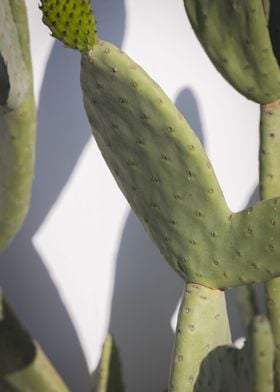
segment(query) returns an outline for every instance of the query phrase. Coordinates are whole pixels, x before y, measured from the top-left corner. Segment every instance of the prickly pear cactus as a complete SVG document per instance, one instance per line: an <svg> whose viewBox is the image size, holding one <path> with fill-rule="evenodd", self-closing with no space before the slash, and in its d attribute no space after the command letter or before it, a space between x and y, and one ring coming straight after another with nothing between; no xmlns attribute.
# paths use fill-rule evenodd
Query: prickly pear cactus
<svg viewBox="0 0 280 392"><path fill-rule="evenodd" d="M229 391L272 392L274 353L270 325L264 317L255 317L245 348L241 351L230 346L230 336L223 289L270 279L280 275L280 247L279 243L280 227L278 220L280 200L278 194L238 213L232 213L226 203L210 162L194 132L157 84L136 64L118 48L100 39L94 39L94 45L82 47L81 80L85 108L96 141L117 183L148 232L170 265L187 283L179 315L170 381L169 392L204 392ZM225 0L196 2L186 0L186 7L200 38L216 66L230 82L247 97L263 104L279 99L280 74L268 26L275 31L275 24L269 24L270 5L269 1L251 0L244 2ZM69 46L76 48L77 40L82 42L85 35L76 28L74 40L73 29L67 25L72 23L67 16L55 18L56 0L42 0L45 22L57 37ZM87 1L79 3L81 9L89 10ZM72 37L70 41L66 42L63 28ZM74 6L76 2L68 0L67 7ZM219 50L225 44L225 51Z"/></svg>
<svg viewBox="0 0 280 392"><path fill-rule="evenodd" d="M265 316L259 315L252 320L249 328L247 340L244 346L241 350L233 346L220 346L213 350L204 360L201 365L194 389L195 392L208 392L219 391L234 392L238 391L255 392L274 392L273 380L274 378L273 366L274 352L272 335L269 322Z"/></svg>
<svg viewBox="0 0 280 392"><path fill-rule="evenodd" d="M83 56L81 67L81 83L84 96L84 103L94 135L105 159L125 196L169 263L188 282L193 282L214 288L222 288L260 281L279 274L279 265L280 248L278 241L280 227L274 224L279 202L277 198L258 203L253 207L238 213L232 213L227 206L211 165L199 141L185 120L162 91L139 66L112 44L99 40L87 56Z"/></svg>
<svg viewBox="0 0 280 392"><path fill-rule="evenodd" d="M221 384L221 372L217 371L212 373L212 368L208 377L203 370L200 377L200 368L205 358L209 357L218 347L231 344L231 336L226 309L225 295L223 291L209 289L199 285L187 284L183 294L176 331L176 342L174 348L173 357L169 385L169 391L183 391L185 392L196 391L196 387L200 384L200 378L204 379L202 383L208 385L208 380L211 380L211 392L218 391ZM208 392L203 386L201 391ZM209 366L206 366L207 372Z"/></svg>
<svg viewBox="0 0 280 392"><path fill-rule="evenodd" d="M236 214L232 213L227 206L211 165L198 139L185 120L155 82L136 64L125 54L108 42L97 40L96 45L82 56L81 71L81 84L84 96L84 104L95 138L112 173L132 207L171 266L188 282L198 283L213 288L223 288L270 279L280 274L280 247L276 240L280 233L280 226L272 224L274 212L278 207L276 199L257 204L255 207Z"/></svg>
<svg viewBox="0 0 280 392"><path fill-rule="evenodd" d="M269 199L279 196L280 188L279 157L280 103L279 62L280 64L279 38L280 3L276 0L252 0L247 2L233 1L221 1L217 0L212 2L185 0L185 6L192 25L199 39L212 61L227 80L239 91L248 98L260 103L260 150L259 154L260 188L261 199ZM280 331L279 324L280 310L278 306L280 287L280 278L265 282L267 308L273 334L275 349L275 388L280 391L280 357L279 353ZM271 221L274 225L277 221L277 210ZM224 34L216 34L223 30Z"/></svg>
<svg viewBox="0 0 280 392"><path fill-rule="evenodd" d="M27 23L25 5L23 0L1 0L0 5L0 252L7 246L21 225L28 209L30 198L33 175L36 117L33 97L32 74Z"/></svg>
<svg viewBox="0 0 280 392"><path fill-rule="evenodd" d="M93 392L124 392L124 388L122 379L121 368L121 364L118 349L112 336L108 335L106 338L103 346L101 358L97 369L96 380Z"/></svg>
<svg viewBox="0 0 280 392"><path fill-rule="evenodd" d="M21 325L15 316L3 295L0 292L0 390L4 392L9 391L31 392L35 391L54 392L69 392L68 388L60 378L37 343L32 340L26 331Z"/></svg>
<svg viewBox="0 0 280 392"><path fill-rule="evenodd" d="M275 52L280 53L276 46L279 42L279 34L275 22L271 23L269 32L268 22L270 2L261 0L250 0L246 1L238 0L184 0L186 10L193 28L200 42L214 64L224 77L240 92L248 98L260 103L270 103L280 98L280 74L279 67ZM277 0L271 2L275 20L279 19L279 8L276 4ZM271 40L270 30L273 36Z"/></svg>

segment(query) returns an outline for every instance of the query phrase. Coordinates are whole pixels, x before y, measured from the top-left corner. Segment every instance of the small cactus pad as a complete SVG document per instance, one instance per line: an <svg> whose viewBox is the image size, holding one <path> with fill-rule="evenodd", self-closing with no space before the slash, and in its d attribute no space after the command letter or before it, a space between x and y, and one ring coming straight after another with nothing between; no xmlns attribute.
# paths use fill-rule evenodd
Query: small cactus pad
<svg viewBox="0 0 280 392"><path fill-rule="evenodd" d="M209 354L202 363L200 369L193 392L211 392L216 391L237 392L274 392L274 388L273 381L274 377L273 366L274 355L273 340L269 322L264 315L258 315L253 320L248 331L248 336L244 346L241 350L233 346L220 346L213 350Z"/></svg>
<svg viewBox="0 0 280 392"><path fill-rule="evenodd" d="M98 367L96 376L97 377L93 391L96 392L124 392L124 388L122 379L121 368L121 364L118 349L116 345L112 336L108 335L106 338L103 346L101 358Z"/></svg>
<svg viewBox="0 0 280 392"><path fill-rule="evenodd" d="M248 341L245 345L245 350L247 351L247 355L249 359L250 368L252 375L252 384L251 389L255 392L274 392L274 373L273 369L274 357L274 347L272 334L270 324L266 317L263 315L259 315L254 318L250 327Z"/></svg>
<svg viewBox="0 0 280 392"><path fill-rule="evenodd" d="M226 307L225 296L223 291L209 289L200 285L188 284L185 289L179 312L178 321L175 334L176 334L169 388L169 392L189 392L196 391L197 381L201 365L211 352L220 346L231 344L231 337ZM216 367L216 373L211 373L211 377L207 378L207 373L203 381L208 386L210 381L211 389L200 389L204 392L220 391L218 387L222 376L219 371L219 367Z"/></svg>
<svg viewBox="0 0 280 392"><path fill-rule="evenodd" d="M268 105L261 105L260 126L260 142L259 161L260 193L262 199L267 199L279 196L280 194L280 153L279 155L280 147L280 99Z"/></svg>
<svg viewBox="0 0 280 392"><path fill-rule="evenodd" d="M128 201L170 265L188 282L198 283L213 288L226 288L270 279L280 274L280 245L278 239L280 235L280 202L277 198L259 202L255 206L238 213L232 213L227 206L211 165L198 139L185 120L155 82L136 64L127 56L113 45L104 41L98 41L88 56L82 56L81 79L85 107L95 138L112 173Z"/></svg>
<svg viewBox="0 0 280 392"><path fill-rule="evenodd" d="M89 0L41 0L41 5L40 7L43 13L43 22L50 28L52 35L63 42L65 46L85 52L91 47L93 47L95 40L95 23L94 16L91 9Z"/></svg>
<svg viewBox="0 0 280 392"><path fill-rule="evenodd" d="M70 392L36 342L34 342L15 316L7 302L0 292L0 392L16 391L27 392L35 391L54 392Z"/></svg>
<svg viewBox="0 0 280 392"><path fill-rule="evenodd" d="M36 122L35 106L33 97L32 70L30 57L28 29L25 5L23 0L12 1L8 0L0 0L0 7L0 252L8 245L21 225L28 209L29 205L33 175Z"/></svg>
<svg viewBox="0 0 280 392"><path fill-rule="evenodd" d="M31 75L27 68L27 64L24 60L24 49L21 45L19 37L19 26L15 24L14 19L15 15L9 1L7 0L1 0L0 3L0 79L0 111L2 106L3 106L9 109L15 109L22 104L27 93L31 82Z"/></svg>
<svg viewBox="0 0 280 392"><path fill-rule="evenodd" d="M229 82L242 94L248 98L260 103L268 103L280 98L280 74L278 62L274 54L267 24L267 16L268 6L267 1L257 0L184 0L189 19L200 42L216 67Z"/></svg>

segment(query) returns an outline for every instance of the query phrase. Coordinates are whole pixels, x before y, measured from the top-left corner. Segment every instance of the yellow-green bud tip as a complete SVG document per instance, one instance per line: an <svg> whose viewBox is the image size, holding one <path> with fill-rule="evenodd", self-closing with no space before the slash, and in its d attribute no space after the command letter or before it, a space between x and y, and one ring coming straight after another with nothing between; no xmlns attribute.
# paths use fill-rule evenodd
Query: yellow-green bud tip
<svg viewBox="0 0 280 392"><path fill-rule="evenodd" d="M41 3L39 7L43 13L43 21L50 29L54 37L62 41L66 47L77 49L81 52L88 52L94 45L96 37L96 27L94 15L91 9L89 0L41 0Z"/></svg>

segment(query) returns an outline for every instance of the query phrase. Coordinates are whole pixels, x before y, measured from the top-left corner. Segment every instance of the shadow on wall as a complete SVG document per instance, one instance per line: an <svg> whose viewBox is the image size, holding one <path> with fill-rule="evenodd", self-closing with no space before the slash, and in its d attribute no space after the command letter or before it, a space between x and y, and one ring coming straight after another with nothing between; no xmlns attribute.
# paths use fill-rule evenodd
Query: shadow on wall
<svg viewBox="0 0 280 392"><path fill-rule="evenodd" d="M205 140L204 136L203 127L199 113L197 101L194 92L189 88L185 88L180 91L177 97L175 104L177 108L184 116L188 123L191 127L198 137L202 145L205 147Z"/></svg>
<svg viewBox="0 0 280 392"><path fill-rule="evenodd" d="M173 340L173 333L170 322L184 286L182 279L174 273L160 254L156 247L148 237L134 213L130 212L125 225L118 254L117 260L110 326L110 331L114 336L119 347L122 361L125 381L127 391L139 392L146 391L163 391L167 387ZM191 89L185 89L180 92L176 101L176 106L185 116L202 141L203 137L202 127L195 96Z"/></svg>
<svg viewBox="0 0 280 392"><path fill-rule="evenodd" d="M40 256L32 244L32 239L43 222L65 186L84 148L90 137L90 129L84 112L79 82L80 64L80 58L79 54L63 48L61 44L55 43L47 65L39 101L38 120L37 158L32 197L32 205L27 220L11 246L1 257L0 270L0 284L17 314L24 323L32 335L39 341L46 353L63 377L72 392L85 392L90 390L89 374L85 358L77 335L70 318L57 290ZM99 33L102 38L107 39L121 47L125 28L125 10L123 0L95 0L94 5Z"/></svg>

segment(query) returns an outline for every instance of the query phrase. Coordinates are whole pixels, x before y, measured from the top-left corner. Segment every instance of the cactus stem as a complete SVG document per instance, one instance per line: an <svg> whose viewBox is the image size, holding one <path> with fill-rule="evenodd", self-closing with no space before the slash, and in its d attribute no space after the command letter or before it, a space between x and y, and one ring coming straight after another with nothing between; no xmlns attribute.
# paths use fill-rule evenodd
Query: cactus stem
<svg viewBox="0 0 280 392"><path fill-rule="evenodd" d="M217 347L222 345L229 344L231 340L226 308L225 297L224 292L220 290L213 290L197 284L187 284L184 291L178 317L173 355L169 385L169 392L192 392L195 388L196 382L201 364L208 354Z"/></svg>
<svg viewBox="0 0 280 392"><path fill-rule="evenodd" d="M280 195L280 153L280 99L268 104L261 105L260 128L260 151L264 150L266 154L259 153L260 161L260 190L261 198L264 199L272 198ZM280 320L280 307L279 303L280 287L280 278L275 278L265 283L266 300L266 304L274 340L275 354L275 378L276 388L280 389ZM275 225L275 220L273 217L273 221Z"/></svg>

